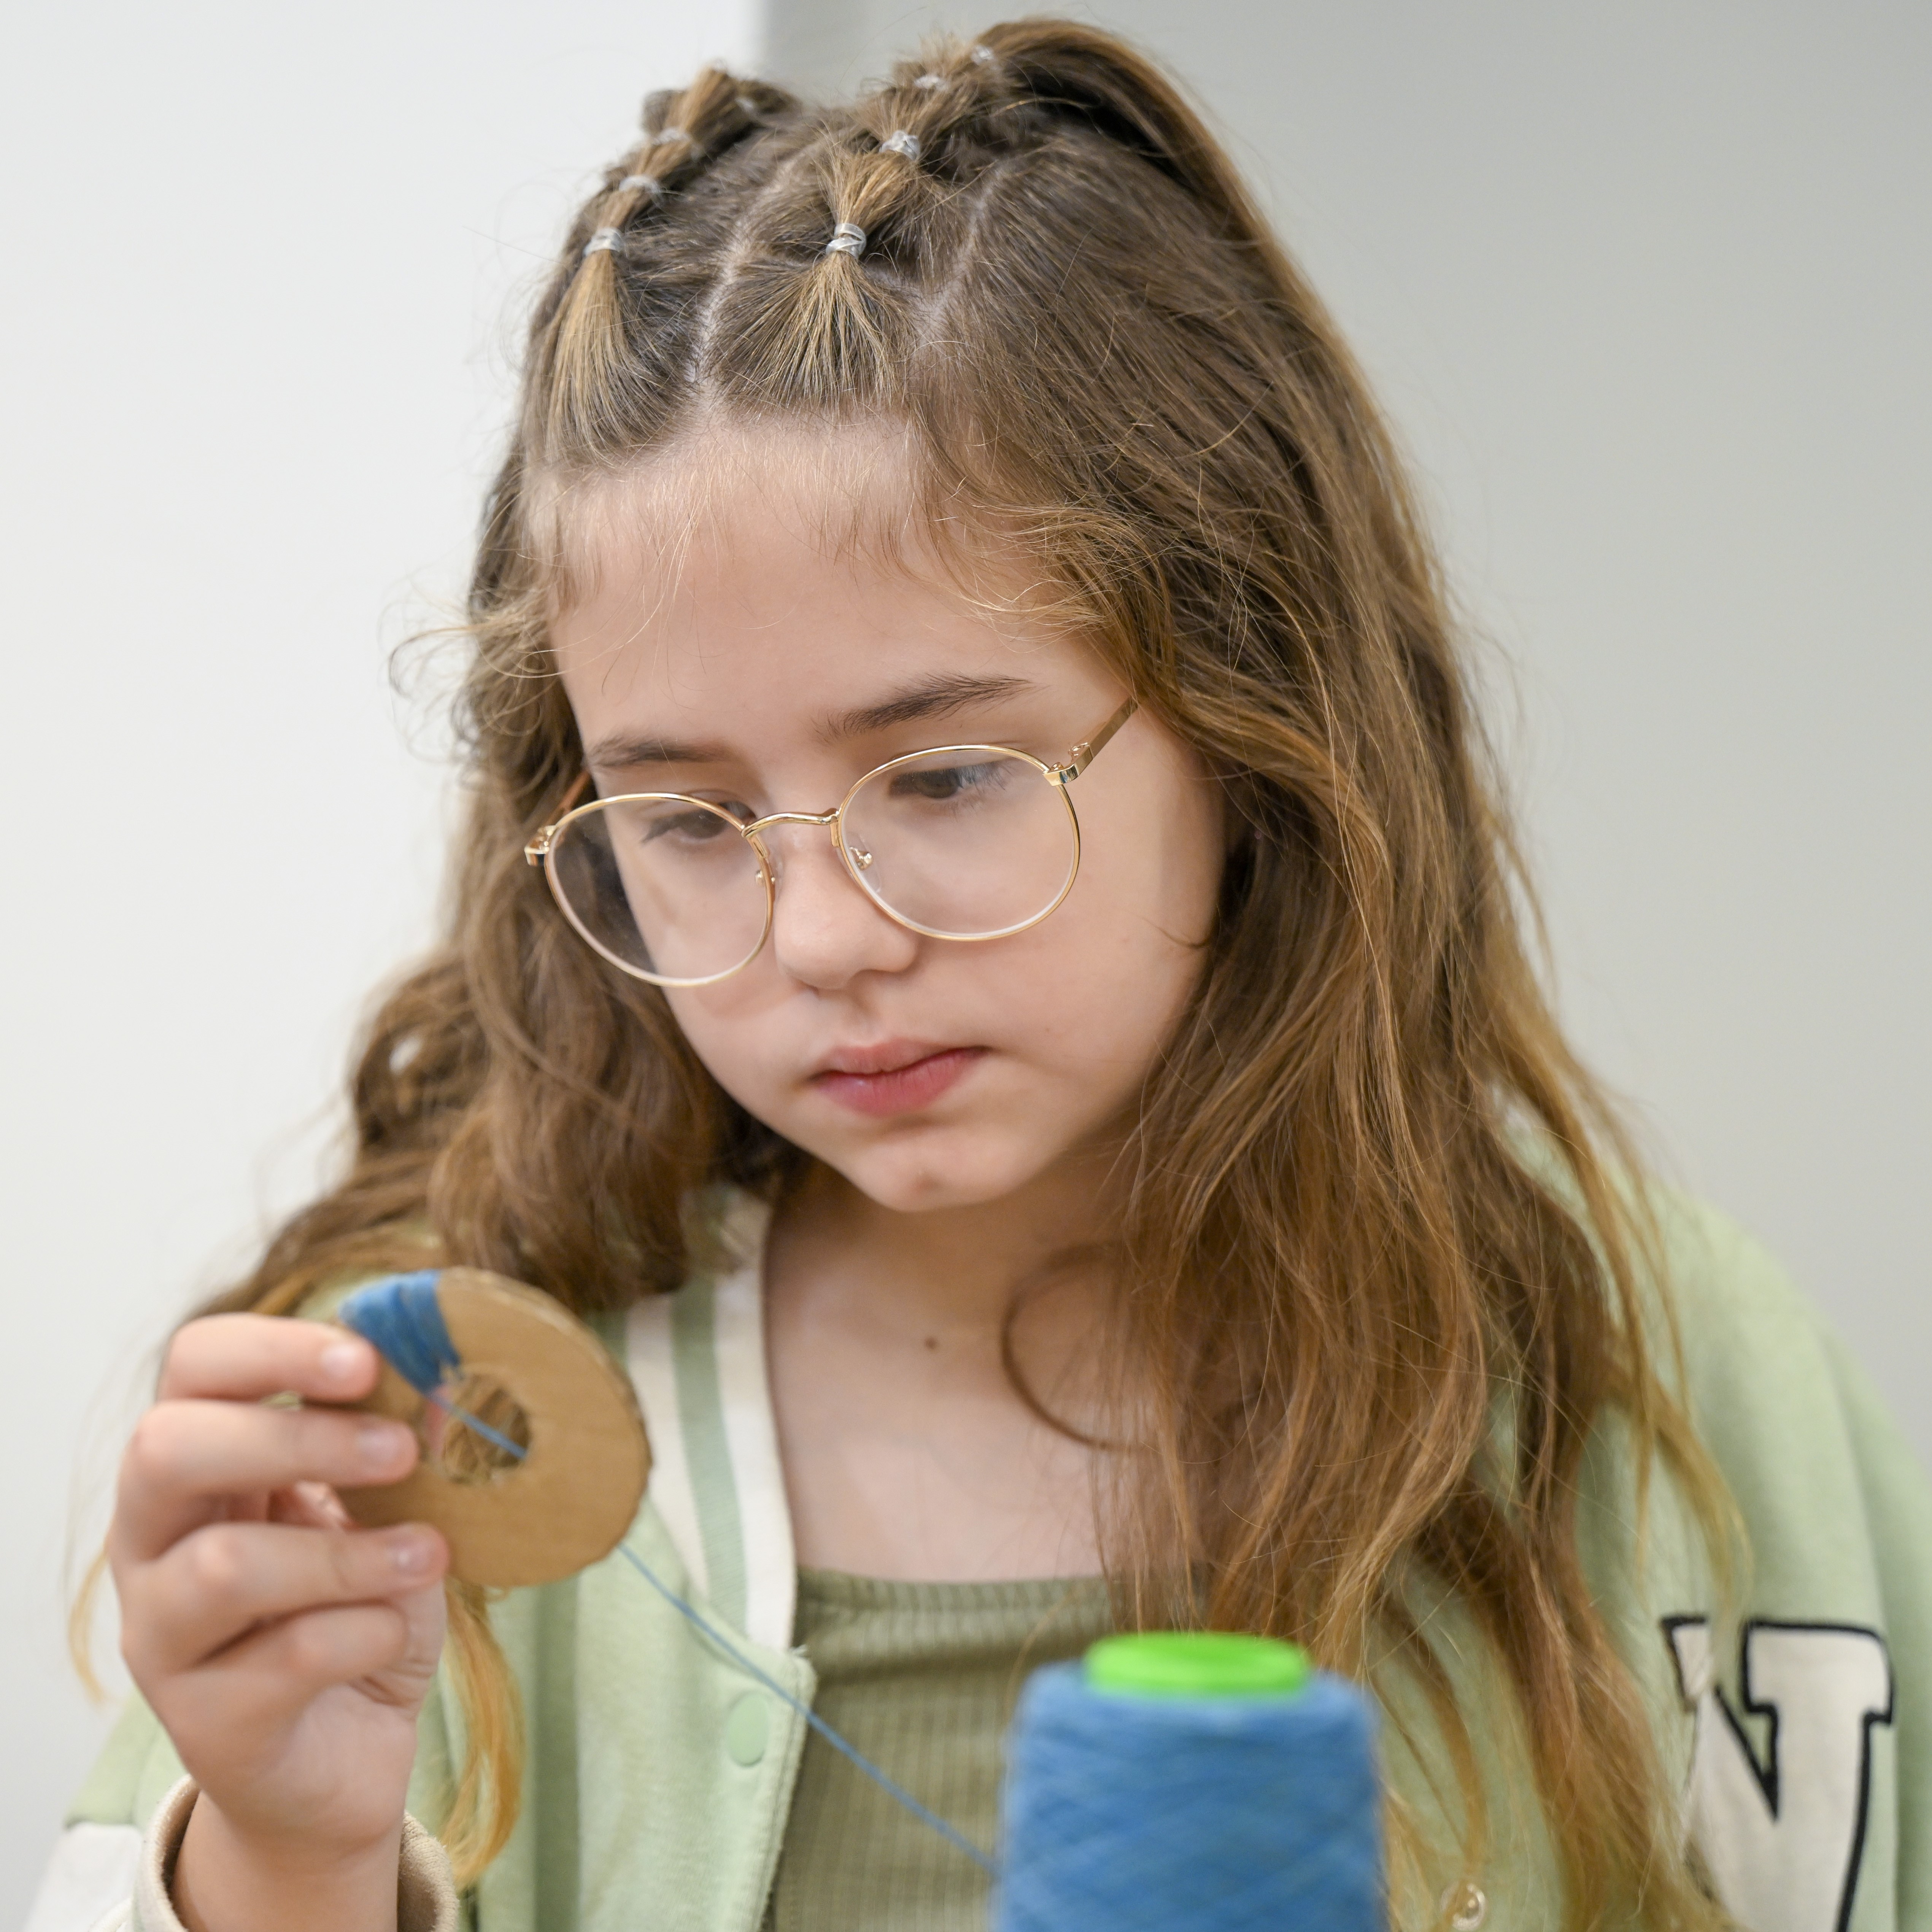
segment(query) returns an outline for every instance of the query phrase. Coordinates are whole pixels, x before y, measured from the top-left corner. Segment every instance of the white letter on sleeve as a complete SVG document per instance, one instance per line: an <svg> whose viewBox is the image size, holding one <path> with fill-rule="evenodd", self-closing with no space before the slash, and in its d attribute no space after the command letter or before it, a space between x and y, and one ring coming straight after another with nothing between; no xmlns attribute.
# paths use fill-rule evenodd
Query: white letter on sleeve
<svg viewBox="0 0 1932 1932"><path fill-rule="evenodd" d="M1768 1745L1762 1756L1718 1684L1707 1620L1688 1618L1665 1622L1684 1700L1694 1713L1694 1741L1686 1804L1687 1823L1726 1909L1752 1932L1842 1932L1849 1925L1870 1800L1871 1726L1892 1721L1892 1676L1886 1644L1876 1631L1856 1628L1752 1622L1741 1638L1740 1685L1744 1709L1768 1720Z"/></svg>

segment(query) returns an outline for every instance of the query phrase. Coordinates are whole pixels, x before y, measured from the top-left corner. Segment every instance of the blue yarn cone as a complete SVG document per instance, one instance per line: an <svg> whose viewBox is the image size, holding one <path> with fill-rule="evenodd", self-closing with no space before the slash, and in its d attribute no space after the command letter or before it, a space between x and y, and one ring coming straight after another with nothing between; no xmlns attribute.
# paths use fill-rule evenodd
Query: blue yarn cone
<svg viewBox="0 0 1932 1932"><path fill-rule="evenodd" d="M1252 1697L1146 1696L1093 1688L1076 1664L1040 1670L1022 1693L1011 1737L1004 1806L1004 1862L993 1918L997 1932L1382 1932L1384 1910L1373 1713L1362 1693L1342 1680L1318 1672L1296 1694Z"/></svg>

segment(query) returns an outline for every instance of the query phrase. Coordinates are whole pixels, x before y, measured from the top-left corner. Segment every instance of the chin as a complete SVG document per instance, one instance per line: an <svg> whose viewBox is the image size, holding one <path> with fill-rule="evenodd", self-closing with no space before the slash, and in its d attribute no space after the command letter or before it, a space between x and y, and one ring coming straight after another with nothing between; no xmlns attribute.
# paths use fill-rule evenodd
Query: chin
<svg viewBox="0 0 1932 1932"><path fill-rule="evenodd" d="M1040 1150L965 1144L953 1136L914 1136L896 1144L891 1140L861 1149L826 1148L811 1150L880 1208L907 1214L981 1206L1013 1193L1044 1170L1051 1158Z"/></svg>

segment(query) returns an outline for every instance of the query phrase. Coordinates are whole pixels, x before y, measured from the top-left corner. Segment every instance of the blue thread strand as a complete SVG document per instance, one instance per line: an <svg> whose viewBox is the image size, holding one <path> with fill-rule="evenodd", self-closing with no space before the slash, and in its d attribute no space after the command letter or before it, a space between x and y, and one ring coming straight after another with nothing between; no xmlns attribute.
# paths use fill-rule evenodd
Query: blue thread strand
<svg viewBox="0 0 1932 1932"><path fill-rule="evenodd" d="M461 1406L452 1402L434 1390L428 1393L427 1400L446 1415L456 1420L518 1461L524 1460L529 1454L526 1448Z"/></svg>
<svg viewBox="0 0 1932 1932"><path fill-rule="evenodd" d="M744 1654L654 1574L627 1542L616 1550L665 1600L744 1670L760 1682L799 1714L814 1730L914 1816L928 1826L991 1876L998 1876L994 1861L951 1825L929 1809L861 1752L802 1700L794 1695Z"/></svg>
<svg viewBox="0 0 1932 1932"><path fill-rule="evenodd" d="M341 1319L378 1348L434 1405L520 1461L527 1450L439 1394L440 1386L462 1366L436 1300L436 1271L388 1276L349 1297L338 1312ZM989 1874L998 1875L993 1861L958 1831L923 1804L819 1715L742 1652L690 1604L662 1582L626 1541L615 1550L680 1615L740 1668L769 1690L891 1798Z"/></svg>

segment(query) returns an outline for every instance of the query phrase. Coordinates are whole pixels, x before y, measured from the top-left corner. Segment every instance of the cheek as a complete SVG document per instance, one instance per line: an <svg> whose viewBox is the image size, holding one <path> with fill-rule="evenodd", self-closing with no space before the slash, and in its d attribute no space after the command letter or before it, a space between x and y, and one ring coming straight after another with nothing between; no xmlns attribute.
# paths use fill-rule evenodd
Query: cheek
<svg viewBox="0 0 1932 1932"><path fill-rule="evenodd" d="M712 988L668 992L670 1009L693 1048L727 1090L766 1124L840 1166L843 1152L893 1139L898 1130L825 1112L800 1087L812 1057L836 1039L896 1034L993 1048L1000 1070L973 1103L944 1108L923 1126L940 1128L958 1155L1025 1167L1050 1159L1130 1106L1184 1010L1205 962L1222 861L1221 825L1206 792L1196 785L1106 816L1104 836L1090 840L1073 891L1058 911L1030 932L984 946L925 940L907 970L871 974L847 990L844 1012L828 1010L824 997L790 982L767 953L740 976Z"/></svg>
<svg viewBox="0 0 1932 1932"><path fill-rule="evenodd" d="M792 1064L781 1049L796 1024L792 1012L794 1000L773 992L766 982L772 977L768 956L731 980L705 988L666 988L665 998L685 1039L716 1078L736 1099L757 1112L760 1090L774 1087L778 1069Z"/></svg>
<svg viewBox="0 0 1932 1932"><path fill-rule="evenodd" d="M1090 844L1066 910L1072 913L1064 970L1078 987L1077 1001L1122 1041L1138 1036L1149 1060L1159 1052L1205 964L1214 923L1224 857L1222 834L1216 802L1204 784L1177 783L1166 788L1149 785L1112 818L1106 839Z"/></svg>
<svg viewBox="0 0 1932 1932"><path fill-rule="evenodd" d="M1086 1070L1108 1090L1105 1099L1117 1103L1121 1088L1136 1086L1165 1046L1198 976L1204 954L1187 940L1193 929L1191 921L1171 930L1168 920L1178 908L1119 900L1102 904L1096 892L1095 916L1082 919L1075 907L1051 958L1040 960L1012 1003L1012 1010L1031 1012L1043 1041L1069 1070Z"/></svg>
<svg viewBox="0 0 1932 1932"><path fill-rule="evenodd" d="M1129 1100L1167 1043L1205 964L1214 919L1222 859L1220 820L1195 795L1184 795L1177 809L1131 814L1090 847L1073 891L1060 910L1033 932L937 964L967 1004L997 1031L991 1036L1054 1081L1059 1118L1090 1124Z"/></svg>

